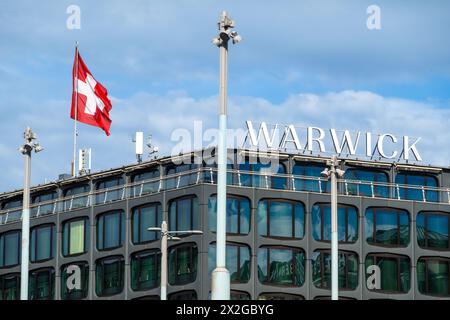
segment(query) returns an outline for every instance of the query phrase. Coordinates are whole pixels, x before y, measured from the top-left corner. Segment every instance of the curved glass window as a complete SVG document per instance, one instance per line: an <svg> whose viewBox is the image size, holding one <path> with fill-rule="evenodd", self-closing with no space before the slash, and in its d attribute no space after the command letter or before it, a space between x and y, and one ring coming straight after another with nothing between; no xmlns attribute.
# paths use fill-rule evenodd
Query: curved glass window
<svg viewBox="0 0 450 320"><path fill-rule="evenodd" d="M234 301L243 300L251 300L251 297L249 293L242 291L231 290L230 293L230 300L236 300Z"/></svg>
<svg viewBox="0 0 450 320"><path fill-rule="evenodd" d="M89 205L89 197L87 194L90 190L90 186L87 184L82 184L84 185L79 185L69 188L64 191L64 198L66 198L63 203L64 209L66 211L85 207ZM86 195L80 196L85 193Z"/></svg>
<svg viewBox="0 0 450 320"><path fill-rule="evenodd" d="M339 273L338 278L339 288L343 290L354 290L358 285L358 270L359 266L358 257L356 253L351 252L339 251L338 260ZM312 263L313 283L317 288L330 289L331 287L331 254L329 250L322 250L313 252Z"/></svg>
<svg viewBox="0 0 450 320"><path fill-rule="evenodd" d="M409 185L415 187L404 187L400 186L395 188L395 194L399 199L412 200L423 201L438 202L439 198L438 191L431 190L427 190L427 187L435 188L439 185L436 178L432 176L416 174L408 172L400 172L396 174L395 183L401 185ZM420 187L425 187L423 189Z"/></svg>
<svg viewBox="0 0 450 320"><path fill-rule="evenodd" d="M111 190L107 190L104 192L96 193L96 204L101 204L113 201L120 200L124 198L124 188L120 188L118 187L124 184L124 178L120 177L116 177L101 181L96 184L96 190L113 189Z"/></svg>
<svg viewBox="0 0 450 320"><path fill-rule="evenodd" d="M251 274L251 259L250 248L246 245L234 243L227 243L226 248L226 266L230 273L230 278L232 283L246 283L249 281ZM210 244L208 252L208 258L209 274L211 274L214 269L216 265L216 243Z"/></svg>
<svg viewBox="0 0 450 320"><path fill-rule="evenodd" d="M109 250L120 247L122 246L125 235L125 219L124 212L119 210L108 212L97 216L97 250Z"/></svg>
<svg viewBox="0 0 450 320"><path fill-rule="evenodd" d="M7 201L2 203L2 210L7 210L22 207L22 197L18 198L15 198L12 200Z"/></svg>
<svg viewBox="0 0 450 320"><path fill-rule="evenodd" d="M131 256L131 288L136 291L141 290L148 290L159 286L160 282L160 278L161 268L160 264L161 260L161 252L158 250L149 250L136 253Z"/></svg>
<svg viewBox="0 0 450 320"><path fill-rule="evenodd" d="M9 267L15 266L20 264L21 254L21 230L14 230L16 231L11 231L4 233L0 235L0 268Z"/></svg>
<svg viewBox="0 0 450 320"><path fill-rule="evenodd" d="M166 176L169 176L166 180L166 190L176 189L190 185L196 184L199 179L199 172L183 173L194 170L198 168L198 164L192 163L191 164L171 165L166 168ZM175 175L175 177L169 177Z"/></svg>
<svg viewBox="0 0 450 320"><path fill-rule="evenodd" d="M357 241L358 237L358 215L356 207L340 204L338 204L338 239L340 243L353 243ZM313 205L312 209L312 220L313 238L317 241L331 241L331 205L328 203L321 203Z"/></svg>
<svg viewBox="0 0 450 320"><path fill-rule="evenodd" d="M420 247L425 248L446 250L450 248L449 237L450 223L449 214L442 212L419 212L416 219L417 240Z"/></svg>
<svg viewBox="0 0 450 320"><path fill-rule="evenodd" d="M380 291L388 293L406 293L410 290L411 268L409 257L390 254L368 254L366 258L365 265L366 271L370 265L377 265L380 269L380 279L381 281L379 290L375 289L368 289L375 291ZM366 282L370 275L370 274L366 272Z"/></svg>
<svg viewBox="0 0 450 320"><path fill-rule="evenodd" d="M206 183L216 183L218 182L217 167L218 167L216 162L212 160L207 161L211 163L205 163L204 166L203 177L203 181ZM233 173L231 172L227 172L227 185L232 185L236 184L237 178L233 178ZM229 158L228 157L227 164L227 170L231 171L232 169L233 171L233 160Z"/></svg>
<svg viewBox="0 0 450 320"><path fill-rule="evenodd" d="M249 233L250 229L250 224L251 210L250 203L249 199L242 197L227 195L227 217L226 226L228 234L245 235ZM216 218L217 214L217 195L209 196L208 203L208 215L209 231L216 232L217 222Z"/></svg>
<svg viewBox="0 0 450 320"><path fill-rule="evenodd" d="M190 243L180 245L176 246L169 249L169 272L168 278L169 280L169 284L174 285L182 285L196 281L197 272L198 258L198 249L196 244Z"/></svg>
<svg viewBox="0 0 450 320"><path fill-rule="evenodd" d="M55 253L56 242L55 231L55 226L52 224L47 224L34 227L31 229L30 244L30 258L31 262L39 262L51 259L54 257Z"/></svg>
<svg viewBox="0 0 450 320"><path fill-rule="evenodd" d="M56 203L51 201L55 199L56 199L58 195L56 191L51 191L53 192L48 192L39 194L32 197L32 204L38 204L44 202L52 202L50 203L44 204L36 206L32 206L30 209L30 217L34 217L38 215L40 216L43 215L54 213L56 208Z"/></svg>
<svg viewBox="0 0 450 320"><path fill-rule="evenodd" d="M192 290L184 290L186 291L181 291L173 293L168 295L168 300L197 300L197 295L196 291Z"/></svg>
<svg viewBox="0 0 450 320"><path fill-rule="evenodd" d="M399 209L382 207L373 207L366 210L365 219L365 229L366 239L368 243L373 245L405 247L409 244L410 235L409 216L407 211Z"/></svg>
<svg viewBox="0 0 450 320"><path fill-rule="evenodd" d="M417 278L419 291L423 294L439 296L450 296L450 283L449 281L450 259L446 258L432 257L427 257L418 259L417 268Z"/></svg>
<svg viewBox="0 0 450 320"><path fill-rule="evenodd" d="M132 240L133 244L141 244L150 242L159 239L159 232L151 232L147 230L150 227L161 227L161 220L162 212L160 203L153 203L133 208L132 219Z"/></svg>
<svg viewBox="0 0 450 320"><path fill-rule="evenodd" d="M304 205L300 202L281 200L275 200L268 199L264 200L261 200L258 205L258 234L263 236L281 238L303 239L304 235L304 230L305 212Z"/></svg>
<svg viewBox="0 0 450 320"><path fill-rule="evenodd" d="M89 266L87 262L77 262L65 265L61 269L61 300L79 300L87 298L88 294L89 284ZM79 283L80 287L77 289L75 277L78 275L79 271Z"/></svg>
<svg viewBox="0 0 450 320"><path fill-rule="evenodd" d="M133 175L132 181L135 185L132 189L133 197L135 197L150 193L158 192L160 187L160 172L158 168L155 168L150 170L146 171ZM142 182L144 183L137 184L137 183Z"/></svg>
<svg viewBox="0 0 450 320"><path fill-rule="evenodd" d="M258 188L275 189L287 189L287 177L277 177L276 174L286 174L286 166L282 163L278 163L279 159L269 160L268 158L267 163L253 162L247 160L243 163L239 164L239 170L243 172L239 173L238 178L240 186L254 187ZM255 172L253 174L248 174L244 172Z"/></svg>
<svg viewBox="0 0 450 320"><path fill-rule="evenodd" d="M125 265L123 257L118 256L116 257L109 257L97 260L96 265L96 273L95 290L97 296L109 296L121 293L123 289L124 283L124 265Z"/></svg>
<svg viewBox="0 0 450 320"><path fill-rule="evenodd" d="M196 196L187 196L170 201L169 208L169 230L174 231L178 231L197 230L199 226L199 209L198 200ZM184 236L180 234L179 236Z"/></svg>
<svg viewBox="0 0 450 320"><path fill-rule="evenodd" d="M388 176L385 172L377 170L357 169L347 169L344 175L344 179L351 180L362 181L363 183L353 183L348 182L346 186L346 193L352 195L372 197L381 197L385 198L389 197L389 190L388 186L384 185L378 185L381 184L388 183ZM372 185L370 182L374 182ZM364 183L365 182L369 182L370 183Z"/></svg>
<svg viewBox="0 0 450 320"><path fill-rule="evenodd" d="M54 298L55 277L55 273L53 268L45 268L47 269L34 270L29 273L29 300L53 300Z"/></svg>
<svg viewBox="0 0 450 320"><path fill-rule="evenodd" d="M258 279L263 284L281 286L286 286L299 287L303 285L305 278L305 254L303 250L299 248L269 246L259 247L258 254Z"/></svg>
<svg viewBox="0 0 450 320"><path fill-rule="evenodd" d="M295 162L293 169L293 176L299 176L294 179L294 186L296 191L326 192L330 193L331 185L326 181L320 180L316 178L321 178L321 172L326 168L325 164L318 163L300 162Z"/></svg>
<svg viewBox="0 0 450 320"><path fill-rule="evenodd" d="M17 274L8 274L0 276L0 300L19 300L20 298L20 274L16 273Z"/></svg>
<svg viewBox="0 0 450 320"><path fill-rule="evenodd" d="M82 254L87 252L89 247L89 217L82 217L63 222L63 256L72 256Z"/></svg>
<svg viewBox="0 0 450 320"><path fill-rule="evenodd" d="M304 297L300 295L289 294L285 293L263 293L258 296L258 300L304 300Z"/></svg>

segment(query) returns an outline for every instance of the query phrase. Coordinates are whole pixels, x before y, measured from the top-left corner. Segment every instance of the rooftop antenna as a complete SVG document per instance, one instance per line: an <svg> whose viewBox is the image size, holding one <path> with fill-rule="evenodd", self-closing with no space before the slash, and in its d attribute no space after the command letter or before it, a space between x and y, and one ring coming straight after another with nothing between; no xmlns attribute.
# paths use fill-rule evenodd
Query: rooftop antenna
<svg viewBox="0 0 450 320"><path fill-rule="evenodd" d="M85 175L90 173L91 171L91 156L92 152L91 148L85 148L79 150L79 154L78 169L79 175Z"/></svg>
<svg viewBox="0 0 450 320"><path fill-rule="evenodd" d="M143 141L143 136L144 136L143 132L136 132L135 136L132 140L135 144L135 151L138 163L141 163L142 161L143 149L144 148Z"/></svg>
<svg viewBox="0 0 450 320"><path fill-rule="evenodd" d="M158 147L153 145L152 142L152 137L151 133L148 137L146 146L149 148L149 155L148 153L149 158L154 154L158 153L159 149ZM153 157L156 158L156 155Z"/></svg>

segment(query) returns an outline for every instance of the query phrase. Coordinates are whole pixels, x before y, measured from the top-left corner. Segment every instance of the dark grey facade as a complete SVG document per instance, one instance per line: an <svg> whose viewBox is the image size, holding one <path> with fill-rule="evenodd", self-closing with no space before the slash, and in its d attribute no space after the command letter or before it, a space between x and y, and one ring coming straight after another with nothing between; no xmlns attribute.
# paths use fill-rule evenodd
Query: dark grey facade
<svg viewBox="0 0 450 320"><path fill-rule="evenodd" d="M169 205L172 200L187 196L195 196L198 201L198 226L205 234L184 237L178 242L169 242L169 248L185 243L194 243L198 248L196 280L185 284L168 286L168 295L184 291L194 291L198 299L209 299L212 278L208 270L208 249L215 240L215 234L209 227L208 200L217 192L212 168L204 165L192 166L167 177L167 167L172 166L170 157L144 163L39 186L32 189L32 197L50 190L57 192L55 198L45 203L55 204L50 212L31 219L31 228L49 223L55 225L54 257L42 262L30 263L30 271L53 267L55 274L53 299L61 299L61 277L62 267L77 262L85 262L89 265L88 291L86 299L130 299L159 296L159 287L141 291L132 289L130 257L135 253L150 249L159 250L159 240L143 244L133 244L131 235L133 231L132 214L134 208L151 203L160 203L164 221L169 219ZM354 289L341 289L339 293L342 298L367 299L450 299L450 292L445 290L449 280L450 247L433 249L420 246L418 240L417 216L421 212L437 213L445 217L450 214L450 207L447 187L450 188L450 169L372 162L360 162L353 160L341 160L341 166L343 170L355 169L382 172L389 178L384 187L385 196L355 194L354 189L348 190L348 185L356 185L356 180L339 181L339 204L354 207L357 213L357 237L355 241L339 244L339 250L355 254L358 264ZM240 235L233 234L227 237L227 242L245 245L250 248L250 271L248 283L231 283L232 292L246 293L252 300L266 294L291 294L304 299L327 298L331 290L317 287L313 278L313 257L318 250L330 250L330 242L314 240L313 205L330 203L330 195L325 188L316 190L316 185L308 190L295 190L296 181L304 179L294 173L295 164L326 166L326 159L303 156L280 155L279 161L283 164L285 172L267 177L258 174L258 183L247 185L241 183L241 175L251 174L235 163L230 170L230 183L228 187L228 194L247 198L251 209L249 233ZM259 270L258 257L259 249L268 246L298 248L304 251L304 280L301 286L262 283L258 277ZM303 236L290 238L263 236L258 233L258 207L264 199L295 201L304 205ZM377 253L409 258L409 279L396 279L404 282L409 281L409 288L403 292L392 290L368 290L366 283L366 261L368 256ZM405 209L408 214L408 242L404 245L370 244L367 239L366 215L369 208ZM123 290L115 295L97 296L96 291L96 264L98 259L120 255L124 259ZM112 250L99 251L97 241L97 219L102 213L123 209L125 220L125 232L122 245ZM89 244L87 252L73 257L65 257L62 252L64 222L79 217L88 217ZM414 197L423 193L423 199L402 199L395 177L401 172L434 177L437 184L429 189L427 185L414 191ZM6 203L20 196L21 191L0 194L1 205L0 236L21 228L20 220L14 221L13 209L5 208ZM65 190L83 183L89 184L90 203L79 208L64 211ZM115 188L123 193L107 203L95 204L95 192L102 194L108 189L96 190L98 182L114 176L121 176L124 183ZM418 260L424 258L438 257L443 264L437 280L430 284L429 275L435 275L432 269L435 265L427 265L424 287L419 288L417 270ZM157 169L162 179L152 178L158 185L149 192L141 195L141 190L136 194L140 184L132 181L135 174L152 168ZM20 274L20 264L10 267L0 267L0 278L12 274ZM261 181L273 181L274 176L283 178L284 188L276 188L276 182L261 185ZM170 176L174 178L174 188L167 188ZM311 179L319 184L327 182L317 182L318 176L312 174ZM178 177L188 177L186 181L180 182L183 178ZM402 237L398 226L398 238ZM445 263L447 263L447 273L445 277Z"/></svg>

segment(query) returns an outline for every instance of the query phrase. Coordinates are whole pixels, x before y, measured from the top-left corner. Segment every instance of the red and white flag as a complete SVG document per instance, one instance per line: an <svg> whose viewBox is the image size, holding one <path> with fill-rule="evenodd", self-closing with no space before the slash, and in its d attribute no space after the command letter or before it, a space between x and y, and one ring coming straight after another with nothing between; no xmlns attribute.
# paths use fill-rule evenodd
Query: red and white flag
<svg viewBox="0 0 450 320"><path fill-rule="evenodd" d="M108 137L110 134L109 130L112 121L109 116L109 113L112 108L112 105L107 95L108 94L106 88L96 81L86 66L77 49L76 51L73 69L73 87L71 113L71 118L84 123L94 126L96 126L104 130Z"/></svg>

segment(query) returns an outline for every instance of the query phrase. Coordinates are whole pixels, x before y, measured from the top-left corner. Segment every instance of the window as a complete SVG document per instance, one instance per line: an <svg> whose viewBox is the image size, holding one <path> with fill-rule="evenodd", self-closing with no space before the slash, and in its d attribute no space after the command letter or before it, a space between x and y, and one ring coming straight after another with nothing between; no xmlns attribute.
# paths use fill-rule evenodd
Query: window
<svg viewBox="0 0 450 320"><path fill-rule="evenodd" d="M3 223L17 221L21 220L22 214L22 198L13 198L15 199L9 201L2 204L3 208L3 210L7 210L8 212L7 214L3 214L3 218L0 214L0 223Z"/></svg>
<svg viewBox="0 0 450 320"><path fill-rule="evenodd" d="M18 198L15 198L12 200L7 201L2 204L2 209L4 210L8 210L16 208L22 207L22 197Z"/></svg>
<svg viewBox="0 0 450 320"><path fill-rule="evenodd" d="M250 229L250 224L251 210L250 203L249 199L235 196L227 195L227 204L226 202L227 210L227 218L226 225L228 234L241 235L245 235L249 233ZM217 225L217 197L218 196L214 195L208 198L208 203L209 227L210 231L215 232Z"/></svg>
<svg viewBox="0 0 450 320"><path fill-rule="evenodd" d="M300 295L289 294L283 293L263 293L258 296L258 300L304 300L304 297Z"/></svg>
<svg viewBox="0 0 450 320"><path fill-rule="evenodd" d="M231 290L230 293L230 300L251 300L251 297L249 293L241 291Z"/></svg>
<svg viewBox="0 0 450 320"><path fill-rule="evenodd" d="M287 189L287 178L283 177L275 176L278 174L286 174L286 169L284 164L278 163L279 159L278 158L274 159L266 159L267 163L263 163L252 161L247 160L239 165L239 170L246 172L255 172L251 174L243 173L239 173L239 178L240 186L254 187L261 188L283 189Z"/></svg>
<svg viewBox="0 0 450 320"><path fill-rule="evenodd" d="M226 248L226 266L230 273L230 278L232 283L246 283L249 281L251 274L251 261L250 248L246 245L234 243L227 243ZM208 252L208 259L209 273L210 275L215 268L216 264L216 243L210 244Z"/></svg>
<svg viewBox="0 0 450 320"><path fill-rule="evenodd" d="M406 247L409 243L410 234L409 225L409 219L408 212L400 209L380 207L373 207L366 210L365 223L365 229L366 239L369 244L375 245L395 247Z"/></svg>
<svg viewBox="0 0 450 320"><path fill-rule="evenodd" d="M86 207L89 203L89 197L87 194L90 190L90 186L87 184L82 184L84 185L79 185L69 188L64 191L64 198L67 199L63 201L65 211Z"/></svg>
<svg viewBox="0 0 450 320"><path fill-rule="evenodd" d="M439 202L439 197L438 192L433 190L427 190L427 188L436 188L438 185L437 180L434 176L423 175L406 172L399 172L396 176L395 183L401 185L409 185L414 187L401 186L397 187L395 192L396 196L401 199L422 201Z"/></svg>
<svg viewBox="0 0 450 320"><path fill-rule="evenodd" d="M35 227L31 229L30 254L30 258L31 262L39 262L48 260L53 258L55 254L56 239L55 234L55 227L52 223Z"/></svg>
<svg viewBox="0 0 450 320"><path fill-rule="evenodd" d="M358 285L358 273L359 263L357 254L351 252L339 251L338 260L338 278L339 288L343 290L354 290ZM317 288L330 289L331 287L331 254L329 250L322 250L313 252L312 263L313 283Z"/></svg>
<svg viewBox="0 0 450 320"><path fill-rule="evenodd" d="M326 192L330 192L332 186L326 181L317 178L321 178L321 172L326 168L326 164L318 163L296 162L293 168L293 176L299 176L295 178L294 185L296 191Z"/></svg>
<svg viewBox="0 0 450 320"><path fill-rule="evenodd" d="M132 177L132 181L135 185L132 190L134 197L140 196L149 193L158 192L160 184L160 172L158 168L154 168L147 171L141 172L136 174ZM143 182L139 184L139 182Z"/></svg>
<svg viewBox="0 0 450 320"><path fill-rule="evenodd" d="M176 292L168 295L168 300L197 300L197 294L195 291L191 290L186 290L184 291Z"/></svg>
<svg viewBox="0 0 450 320"><path fill-rule="evenodd" d="M4 233L0 235L0 268L9 267L15 266L20 264L21 250L21 230L14 230L16 231L11 231Z"/></svg>
<svg viewBox="0 0 450 320"><path fill-rule="evenodd" d="M217 184L218 180L218 168L217 164L214 159L211 160L207 162L213 162L204 164L203 179L204 183L213 183ZM227 172L227 185L232 185L236 184L237 178L238 177L234 177L233 172ZM228 157L227 167L227 171L232 171L233 169L233 160L229 158Z"/></svg>
<svg viewBox="0 0 450 320"><path fill-rule="evenodd" d="M166 181L166 188L167 190L179 188L197 183L199 177L199 173L194 170L198 168L198 164L192 163L190 164L172 165L166 168L166 175L174 177L169 177ZM182 172L192 171L195 171L191 173L184 173Z"/></svg>
<svg viewBox="0 0 450 320"><path fill-rule="evenodd" d="M193 196L189 196L187 197L179 198L171 201L169 207L169 230L175 231L197 230L199 225L199 212L198 201L197 197Z"/></svg>
<svg viewBox="0 0 450 320"><path fill-rule="evenodd" d="M148 290L159 286L160 282L160 278L161 268L160 264L161 260L161 254L159 250L149 250L145 251L136 253L131 256L131 288L136 291L141 290Z"/></svg>
<svg viewBox="0 0 450 320"><path fill-rule="evenodd" d="M98 182L96 186L96 190L113 189L104 191L106 192L101 192L96 194L96 204L99 204L119 200L123 199L124 193L124 188L117 188L124 184L124 180L121 176L106 180Z"/></svg>
<svg viewBox="0 0 450 320"><path fill-rule="evenodd" d="M20 274L16 273L18 274L9 274L0 276L0 300L19 300L20 298Z"/></svg>
<svg viewBox="0 0 450 320"><path fill-rule="evenodd" d="M125 219L123 211L117 210L118 211L113 211L102 214L97 217L97 250L109 250L120 247L122 246L125 235L125 225L124 221Z"/></svg>
<svg viewBox="0 0 450 320"><path fill-rule="evenodd" d="M37 215L44 215L54 213L55 209L55 204L52 200L56 199L58 195L56 191L51 191L53 192L49 192L36 195L32 197L32 204L36 204L44 202L48 204L37 205L39 206L33 206L30 210L30 216L33 217ZM47 203L50 202L52 203Z"/></svg>
<svg viewBox="0 0 450 320"><path fill-rule="evenodd" d="M150 242L159 239L159 232L151 232L147 230L150 227L161 227L161 215L162 215L160 203L152 203L137 207L133 209L132 218L132 240L133 244L142 244Z"/></svg>
<svg viewBox="0 0 450 320"><path fill-rule="evenodd" d="M87 298L88 294L89 284L89 266L87 262L76 262L63 266L61 269L61 300L78 300ZM71 277L77 274L78 267L80 272L79 274L80 278L80 288L73 287L74 283L75 284Z"/></svg>
<svg viewBox="0 0 450 320"><path fill-rule="evenodd" d="M29 277L29 300L54 300L55 273L53 268L47 268L45 269L36 270L30 272Z"/></svg>
<svg viewBox="0 0 450 320"><path fill-rule="evenodd" d="M67 221L63 222L63 256L72 256L82 254L87 252L89 247L89 220L86 216L81 218L77 218Z"/></svg>
<svg viewBox="0 0 450 320"><path fill-rule="evenodd" d="M372 289L375 291L380 291L388 293L407 293L410 289L410 283L411 271L410 260L408 257L404 256L389 254L370 254L366 258L365 265L366 271L370 265L377 265L380 269L380 278L381 276L380 290ZM366 272L366 281L369 276Z"/></svg>
<svg viewBox="0 0 450 320"><path fill-rule="evenodd" d="M265 200L261 200L258 205L258 234L263 236L281 238L302 239L304 236L304 228L305 214L304 206L301 202L297 202L284 200L275 200L267 199Z"/></svg>
<svg viewBox="0 0 450 320"><path fill-rule="evenodd" d="M96 266L96 284L95 288L97 296L110 296L121 293L123 289L124 283L124 261L123 257L118 256L114 257L110 257L98 260L97 259Z"/></svg>
<svg viewBox="0 0 450 320"><path fill-rule="evenodd" d="M338 204L338 239L340 243L353 243L357 241L358 237L358 215L356 207L340 204ZM312 220L313 238L317 241L331 241L331 205L328 203L322 203L320 204L315 204L312 208Z"/></svg>
<svg viewBox="0 0 450 320"><path fill-rule="evenodd" d="M344 179L349 180L354 180L364 182L362 183L352 183L348 182L346 186L346 192L351 195L363 196L372 197L381 197L385 198L389 197L389 188L385 185L380 185L388 183L388 176L385 172L377 170L357 169L347 169L344 175ZM363 183L368 182L370 183Z"/></svg>
<svg viewBox="0 0 450 320"><path fill-rule="evenodd" d="M417 236L417 240L420 247L425 248L446 250L450 249L449 237L450 223L449 214L442 212L419 212L416 219Z"/></svg>
<svg viewBox="0 0 450 320"><path fill-rule="evenodd" d="M198 250L197 245L192 243L188 243L169 248L169 273L168 277L170 285L183 285L195 281L197 273L197 268Z"/></svg>
<svg viewBox="0 0 450 320"><path fill-rule="evenodd" d="M282 286L291 286L298 287L303 285L305 278L305 254L303 250L299 248L279 247L261 247L258 251L258 279L263 284Z"/></svg>
<svg viewBox="0 0 450 320"><path fill-rule="evenodd" d="M438 296L450 296L450 284L449 279L450 259L446 258L434 257L427 257L418 259L417 268L417 278L419 291L423 294Z"/></svg>

